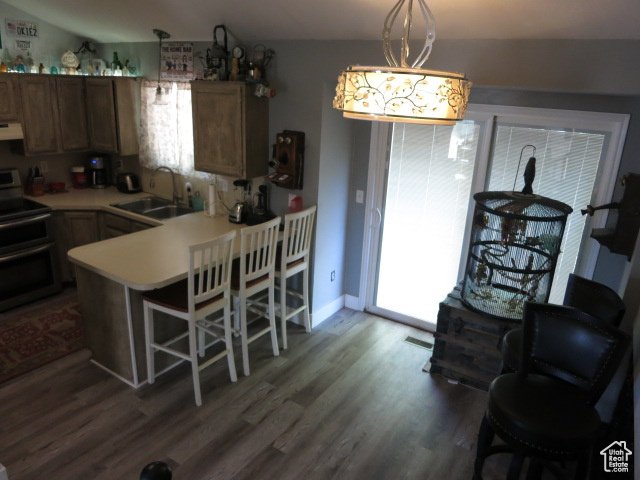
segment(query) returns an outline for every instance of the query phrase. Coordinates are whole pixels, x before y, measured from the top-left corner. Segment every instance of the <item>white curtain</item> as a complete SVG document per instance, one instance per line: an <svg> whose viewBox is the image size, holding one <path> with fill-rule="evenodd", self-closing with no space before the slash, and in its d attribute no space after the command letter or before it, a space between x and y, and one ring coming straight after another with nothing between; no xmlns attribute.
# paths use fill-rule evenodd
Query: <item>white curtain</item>
<svg viewBox="0 0 640 480"><path fill-rule="evenodd" d="M166 105L154 105L157 81L143 80L141 88L141 112L140 163L147 168L154 169L160 166L166 166L183 175L190 176L197 176L206 175L194 172L193 134L191 99L191 85L187 82L160 82L167 99Z"/></svg>

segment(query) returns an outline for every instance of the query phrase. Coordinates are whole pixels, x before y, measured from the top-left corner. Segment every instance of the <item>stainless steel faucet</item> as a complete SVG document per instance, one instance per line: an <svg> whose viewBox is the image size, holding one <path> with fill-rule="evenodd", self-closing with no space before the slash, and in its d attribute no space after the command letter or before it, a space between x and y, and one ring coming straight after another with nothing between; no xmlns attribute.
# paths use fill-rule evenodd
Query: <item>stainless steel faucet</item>
<svg viewBox="0 0 640 480"><path fill-rule="evenodd" d="M149 186L150 188L154 188L155 184L154 178L156 174L159 170L165 170L171 173L172 179L173 190L172 197L172 203L178 205L182 197L178 193L176 181L174 172L171 168L164 166L160 166L155 169L152 174L150 179Z"/></svg>

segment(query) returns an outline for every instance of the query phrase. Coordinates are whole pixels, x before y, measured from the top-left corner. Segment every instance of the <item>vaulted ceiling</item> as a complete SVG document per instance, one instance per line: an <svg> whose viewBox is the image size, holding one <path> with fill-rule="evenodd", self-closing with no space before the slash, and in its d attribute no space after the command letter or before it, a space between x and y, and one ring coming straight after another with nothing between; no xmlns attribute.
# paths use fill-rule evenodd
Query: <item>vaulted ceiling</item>
<svg viewBox="0 0 640 480"><path fill-rule="evenodd" d="M174 41L210 41L213 37L212 30L215 25L224 23L234 38L249 41L290 40L380 40L384 19L396 1L392 0L118 0L3 0L8 4L80 36L102 43L156 41L151 29L158 28L169 32ZM465 39L640 39L640 7L637 0L430 0L428 4L437 21L437 38ZM411 38L420 38L418 32Z"/></svg>

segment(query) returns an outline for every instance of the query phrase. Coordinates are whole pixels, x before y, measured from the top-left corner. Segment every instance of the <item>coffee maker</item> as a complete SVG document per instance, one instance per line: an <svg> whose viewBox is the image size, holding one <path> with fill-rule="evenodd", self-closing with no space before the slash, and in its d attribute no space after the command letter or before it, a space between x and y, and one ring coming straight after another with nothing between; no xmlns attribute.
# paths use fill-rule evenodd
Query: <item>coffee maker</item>
<svg viewBox="0 0 640 480"><path fill-rule="evenodd" d="M92 157L89 162L89 166L88 170L89 174L89 180L91 188L106 188L107 184L107 169L105 165L105 157Z"/></svg>

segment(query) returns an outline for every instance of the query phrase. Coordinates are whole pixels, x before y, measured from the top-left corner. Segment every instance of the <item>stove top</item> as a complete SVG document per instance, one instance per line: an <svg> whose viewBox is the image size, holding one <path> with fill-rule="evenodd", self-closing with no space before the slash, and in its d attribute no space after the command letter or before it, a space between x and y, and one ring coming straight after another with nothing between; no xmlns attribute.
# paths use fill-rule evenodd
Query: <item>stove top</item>
<svg viewBox="0 0 640 480"><path fill-rule="evenodd" d="M23 197L19 197L15 198L0 199L0 222L4 221L48 212L52 210L51 207L45 205Z"/></svg>

